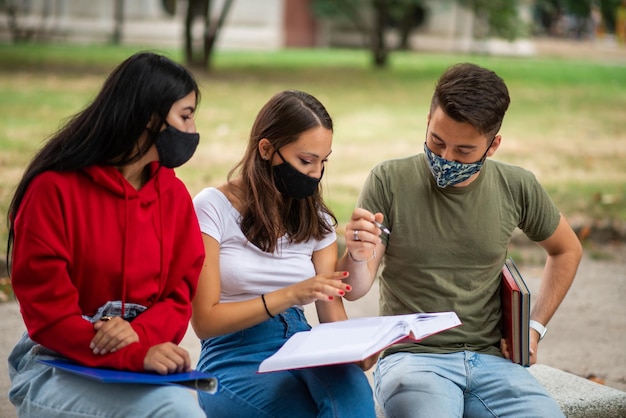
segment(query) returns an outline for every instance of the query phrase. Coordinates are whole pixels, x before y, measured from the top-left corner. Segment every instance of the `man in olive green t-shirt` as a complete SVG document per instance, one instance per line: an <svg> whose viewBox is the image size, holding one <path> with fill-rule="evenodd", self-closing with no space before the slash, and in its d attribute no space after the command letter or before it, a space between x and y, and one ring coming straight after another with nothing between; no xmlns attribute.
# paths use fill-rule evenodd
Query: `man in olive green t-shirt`
<svg viewBox="0 0 626 418"><path fill-rule="evenodd" d="M565 296L575 275L582 253L577 237L532 173L522 168L486 159L495 153L501 142L499 131L510 100L505 82L492 71L470 64L459 64L449 68L439 79L431 102L423 154L382 162L372 170L365 183L356 209L346 227L346 254L339 260L338 269L351 272L345 281L353 287L346 297L355 300L367 293L379 273L381 316L421 312L456 311L463 325L427 338L419 343L394 345L383 353L374 372L375 395L387 416L399 417L508 416L563 416L556 403L526 369L506 358L501 343L500 275L513 232L517 227L546 250L547 257L542 284L533 304L530 341L531 363L536 363L538 343L548 322ZM382 223L392 233L383 235L374 222Z"/></svg>

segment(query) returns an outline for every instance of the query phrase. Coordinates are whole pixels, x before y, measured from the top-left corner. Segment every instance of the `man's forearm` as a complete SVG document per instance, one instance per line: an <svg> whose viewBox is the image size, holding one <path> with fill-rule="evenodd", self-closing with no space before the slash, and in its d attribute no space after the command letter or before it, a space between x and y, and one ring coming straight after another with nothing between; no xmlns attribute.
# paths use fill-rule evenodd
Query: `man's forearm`
<svg viewBox="0 0 626 418"><path fill-rule="evenodd" d="M351 301L357 300L367 294L373 284L378 266L379 262L376 262L374 267L369 264L375 260L358 262L353 259L346 250L343 256L338 260L337 267L337 271L349 271L349 276L343 282L351 286L351 291L346 293L344 298Z"/></svg>
<svg viewBox="0 0 626 418"><path fill-rule="evenodd" d="M531 318L545 325L549 322L565 297L574 279L580 260L580 255L576 250L566 253L552 256L548 256L545 267L539 291L531 313Z"/></svg>

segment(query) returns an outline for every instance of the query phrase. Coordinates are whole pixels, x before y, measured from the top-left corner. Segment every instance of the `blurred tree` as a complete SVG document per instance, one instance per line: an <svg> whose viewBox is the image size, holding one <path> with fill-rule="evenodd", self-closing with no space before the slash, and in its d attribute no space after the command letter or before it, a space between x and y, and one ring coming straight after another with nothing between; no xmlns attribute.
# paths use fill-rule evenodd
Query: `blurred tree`
<svg viewBox="0 0 626 418"><path fill-rule="evenodd" d="M584 37L588 29L588 22L590 15L590 0L577 1L569 0L564 0L563 3L565 11L572 17L572 27L569 28L569 35L579 39Z"/></svg>
<svg viewBox="0 0 626 418"><path fill-rule="evenodd" d="M399 33L399 49L408 49L408 40L412 31L424 21L425 9L424 0L314 0L312 4L316 16L335 19L340 22L349 22L354 29L361 33L364 40L364 45L372 51L373 62L376 67L386 67L387 59L391 48L387 44L385 34L388 28L396 28Z"/></svg>
<svg viewBox="0 0 626 418"><path fill-rule="evenodd" d="M26 26L22 22L22 17L28 14L31 8L30 1L26 0L0 0L0 11L6 12L7 18L7 24L11 38L14 43L28 41L32 39L36 32L34 28Z"/></svg>
<svg viewBox="0 0 626 418"><path fill-rule="evenodd" d="M617 10L621 2L620 0L600 0L600 9L602 14L603 20L606 24L606 30L613 32L616 30L615 25L617 14Z"/></svg>
<svg viewBox="0 0 626 418"><path fill-rule="evenodd" d="M370 45L375 67L381 67L386 67L389 50L386 44L385 32L389 19L389 8L390 0L373 0L374 14L374 27L372 32Z"/></svg>
<svg viewBox="0 0 626 418"><path fill-rule="evenodd" d="M320 17L327 17L337 21L350 22L355 29L363 35L365 45L372 51L373 62L376 67L386 67L390 48L386 43L385 33L388 28L393 27L399 31L399 49L408 49L408 40L412 31L423 23L428 12L428 3L424 0L313 0L314 13ZM476 38L499 37L512 40L528 32L518 14L517 8L519 0L456 0L460 5L473 11L475 15L477 24L473 32Z"/></svg>
<svg viewBox="0 0 626 418"><path fill-rule="evenodd" d="M589 0L561 0L563 6L566 11L573 15L584 17L588 16L590 11L591 1Z"/></svg>
<svg viewBox="0 0 626 418"><path fill-rule="evenodd" d="M409 50L409 38L412 32L425 22L427 15L427 9L422 0L392 0L389 10L389 26L397 28L399 36L399 42L397 48L401 50Z"/></svg>
<svg viewBox="0 0 626 418"><path fill-rule="evenodd" d="M124 10L124 0L114 0L114 29L111 41L112 43L117 45L121 43L122 38L123 34Z"/></svg>
<svg viewBox="0 0 626 418"><path fill-rule="evenodd" d="M554 35L558 32L556 28L559 19L562 13L561 0L536 0L534 6L534 12L536 24L535 29L535 33L542 34Z"/></svg>
<svg viewBox="0 0 626 418"><path fill-rule="evenodd" d="M313 0L312 5L314 14L319 18L327 18L343 26L350 26L359 33L360 33L363 39L363 45L369 48L372 29L372 26L370 21L371 11L369 7L361 7L364 5L369 6L372 0Z"/></svg>
<svg viewBox="0 0 626 418"><path fill-rule="evenodd" d="M519 0L457 0L459 4L473 11L475 15L477 25L474 26L474 36L478 38L497 37L506 39L510 41L528 33L521 20L517 9Z"/></svg>
<svg viewBox="0 0 626 418"><path fill-rule="evenodd" d="M185 18L185 42L184 49L186 62L188 66L200 68L207 70L211 69L211 58L213 54L216 41L234 0L226 0L222 3L222 7L218 10L217 19L213 19L212 4L211 0L188 0ZM193 36L193 26L196 19L201 19L204 27L201 45L202 49L200 53L196 53L195 48L196 43ZM164 9L168 14L175 15L177 7L177 0L162 0L162 5Z"/></svg>
<svg viewBox="0 0 626 418"><path fill-rule="evenodd" d="M171 16L175 16L176 12L177 2L177 0L162 0L162 5L167 14Z"/></svg>
<svg viewBox="0 0 626 418"><path fill-rule="evenodd" d="M617 7L621 0L535 0L534 10L539 25L543 32L556 36L580 36L580 32L583 28L578 25L569 28L555 29L560 25L566 24L562 21L567 17L585 23L590 17L592 3L599 7L606 30L610 32L614 31L614 25Z"/></svg>

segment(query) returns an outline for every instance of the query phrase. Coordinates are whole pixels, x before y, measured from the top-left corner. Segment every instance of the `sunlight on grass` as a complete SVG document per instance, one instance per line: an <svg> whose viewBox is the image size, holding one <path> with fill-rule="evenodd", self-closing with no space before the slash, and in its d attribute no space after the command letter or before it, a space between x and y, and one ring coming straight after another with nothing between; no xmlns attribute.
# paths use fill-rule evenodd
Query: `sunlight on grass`
<svg viewBox="0 0 626 418"><path fill-rule="evenodd" d="M284 89L300 89L315 95L325 104L334 119L335 127L333 151L323 183L326 199L343 225L354 207L361 186L370 169L380 161L421 152L430 97L437 78L447 66L460 61L471 61L497 71L509 85L512 103L502 128L503 142L494 159L523 166L533 171L565 214L573 219L615 219L626 222L626 67L604 63L531 58L527 59L437 54L392 53L390 69L382 70L372 68L368 52L352 50L288 50L277 52L219 52L214 59L214 67L210 73L195 72L203 94L196 121L202 142L192 160L177 171L193 195L206 186L224 183L228 170L241 158L255 114L272 94ZM129 47L97 47L35 45L13 46L0 45L0 210L4 214L15 185L27 163L41 143L67 119L91 100L112 68L136 50ZM6 247L6 225L5 221L0 225L1 251ZM178 50L160 51L177 60L182 57Z"/></svg>

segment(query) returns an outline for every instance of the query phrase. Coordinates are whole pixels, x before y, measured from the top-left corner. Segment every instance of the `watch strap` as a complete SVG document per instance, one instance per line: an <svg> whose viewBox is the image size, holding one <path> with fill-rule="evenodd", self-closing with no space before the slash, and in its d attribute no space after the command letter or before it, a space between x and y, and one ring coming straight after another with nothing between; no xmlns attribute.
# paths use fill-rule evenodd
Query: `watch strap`
<svg viewBox="0 0 626 418"><path fill-rule="evenodd" d="M543 325L537 321L533 320L530 320L529 323L530 328L531 328L538 332L539 336L539 340L543 339L547 331L547 328Z"/></svg>

